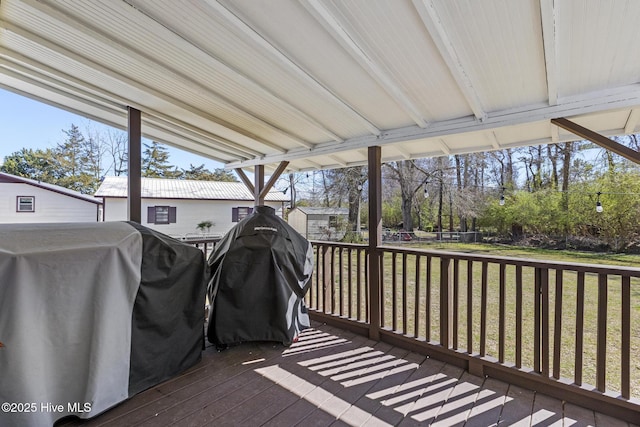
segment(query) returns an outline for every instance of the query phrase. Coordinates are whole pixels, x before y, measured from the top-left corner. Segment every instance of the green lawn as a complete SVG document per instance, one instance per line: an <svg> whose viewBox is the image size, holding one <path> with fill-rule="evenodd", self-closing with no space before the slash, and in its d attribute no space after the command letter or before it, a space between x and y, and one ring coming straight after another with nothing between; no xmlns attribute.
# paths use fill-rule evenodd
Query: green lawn
<svg viewBox="0 0 640 427"><path fill-rule="evenodd" d="M421 248L426 249L459 252L474 254L482 254L512 257L558 261L576 262L580 263L613 265L635 267L640 267L640 255L608 253L597 253L573 251L518 247L507 245L499 245L479 243L462 243L420 242L418 243L409 243L403 244L403 247Z"/></svg>

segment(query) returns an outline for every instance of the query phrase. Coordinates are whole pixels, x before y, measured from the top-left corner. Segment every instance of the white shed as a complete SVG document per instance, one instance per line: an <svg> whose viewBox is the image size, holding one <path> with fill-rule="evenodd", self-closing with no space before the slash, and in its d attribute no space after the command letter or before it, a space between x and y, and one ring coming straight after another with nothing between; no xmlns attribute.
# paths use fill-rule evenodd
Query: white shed
<svg viewBox="0 0 640 427"><path fill-rule="evenodd" d="M96 222L101 220L102 212L102 200L91 195L87 195L62 187L6 173L0 172L0 223L34 223L79 222Z"/></svg>
<svg viewBox="0 0 640 427"><path fill-rule="evenodd" d="M244 184L239 182L228 182L150 178L142 178L142 224L148 227L177 238L201 238L222 236L240 220L253 211L254 197ZM111 176L104 179L95 196L104 198L104 221L127 220L127 198L128 178ZM290 199L281 191L270 191L265 198L265 205L273 207L281 215L284 206ZM211 227L198 229L198 225L208 221L212 223Z"/></svg>
<svg viewBox="0 0 640 427"><path fill-rule="evenodd" d="M296 207L289 212L288 217L288 223L297 231L308 239L313 240L339 240L343 238L346 230L345 226L348 219L348 208L318 207Z"/></svg>

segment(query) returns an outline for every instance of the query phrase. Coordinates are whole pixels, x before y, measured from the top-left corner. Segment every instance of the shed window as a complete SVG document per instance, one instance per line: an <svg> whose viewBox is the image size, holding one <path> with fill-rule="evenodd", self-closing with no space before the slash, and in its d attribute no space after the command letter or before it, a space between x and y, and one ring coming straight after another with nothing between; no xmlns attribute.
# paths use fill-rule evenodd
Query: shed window
<svg viewBox="0 0 640 427"><path fill-rule="evenodd" d="M35 212L35 197L31 196L18 196L17 199L17 212Z"/></svg>
<svg viewBox="0 0 640 427"><path fill-rule="evenodd" d="M176 223L176 207L164 206L148 206L148 218L147 222L155 224L165 224Z"/></svg>
<svg viewBox="0 0 640 427"><path fill-rule="evenodd" d="M329 218L329 227L332 228L337 228L338 226L338 221L337 216L333 215L330 215Z"/></svg>
<svg viewBox="0 0 640 427"><path fill-rule="evenodd" d="M238 222L240 221L249 215L253 212L253 208L249 207L235 207L233 208L232 209L232 222Z"/></svg>

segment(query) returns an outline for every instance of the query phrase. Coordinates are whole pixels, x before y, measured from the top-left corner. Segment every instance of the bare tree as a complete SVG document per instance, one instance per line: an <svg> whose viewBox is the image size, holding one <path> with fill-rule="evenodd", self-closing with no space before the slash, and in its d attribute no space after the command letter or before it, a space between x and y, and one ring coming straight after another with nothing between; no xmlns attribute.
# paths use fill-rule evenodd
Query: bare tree
<svg viewBox="0 0 640 427"><path fill-rule="evenodd" d="M106 153L111 164L106 169L104 173L108 174L112 173L116 176L126 174L128 167L128 154L127 150L128 144L128 139L126 133L113 129L109 129L104 137L106 144Z"/></svg>

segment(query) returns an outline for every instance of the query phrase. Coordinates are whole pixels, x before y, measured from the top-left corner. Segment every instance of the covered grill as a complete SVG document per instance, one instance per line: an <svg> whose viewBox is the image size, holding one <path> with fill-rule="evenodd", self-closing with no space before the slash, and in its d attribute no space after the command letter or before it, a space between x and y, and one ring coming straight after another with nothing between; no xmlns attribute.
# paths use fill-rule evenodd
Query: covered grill
<svg viewBox="0 0 640 427"><path fill-rule="evenodd" d="M205 260L202 251L138 224L123 222L98 223L30 224L0 224L0 376L0 402L19 402L22 406L13 411L0 411L0 426L36 426L51 425L57 420L68 415L90 418L142 391L174 376L200 361L204 340Z"/></svg>
<svg viewBox="0 0 640 427"><path fill-rule="evenodd" d="M253 213L240 222L226 234L208 260L210 271L208 290L211 306L207 333L209 341L219 346L248 341L278 341L287 345L294 341L300 331L309 327L309 319L303 299L308 289L313 268L313 250L311 244L284 221L276 215L273 208L266 206L258 206Z"/></svg>

